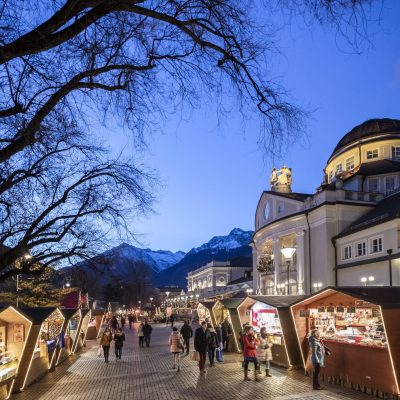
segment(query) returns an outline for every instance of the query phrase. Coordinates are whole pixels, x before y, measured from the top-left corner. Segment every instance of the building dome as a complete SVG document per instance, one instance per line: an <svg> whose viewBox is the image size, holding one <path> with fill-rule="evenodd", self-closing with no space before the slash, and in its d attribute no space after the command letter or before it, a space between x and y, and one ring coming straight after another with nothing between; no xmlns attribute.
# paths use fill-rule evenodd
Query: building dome
<svg viewBox="0 0 400 400"><path fill-rule="evenodd" d="M394 119L385 118L383 119L370 119L355 127L349 132L345 135L341 139L336 146L330 158L330 159L337 153L344 148L363 139L370 137L389 134L393 133L400 134L400 120Z"/></svg>

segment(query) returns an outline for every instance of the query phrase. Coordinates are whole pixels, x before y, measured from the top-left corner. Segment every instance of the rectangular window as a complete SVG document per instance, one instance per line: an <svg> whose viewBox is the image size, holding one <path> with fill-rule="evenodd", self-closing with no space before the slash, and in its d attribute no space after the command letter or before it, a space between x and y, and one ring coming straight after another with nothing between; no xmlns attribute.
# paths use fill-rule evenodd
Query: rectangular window
<svg viewBox="0 0 400 400"><path fill-rule="evenodd" d="M351 259L352 255L352 249L351 245L347 245L342 248L342 260L346 260Z"/></svg>
<svg viewBox="0 0 400 400"><path fill-rule="evenodd" d="M368 191L371 192L379 192L379 182L378 178L370 178L368 182Z"/></svg>
<svg viewBox="0 0 400 400"><path fill-rule="evenodd" d="M393 146L392 149L392 159L396 160L400 160L400 146Z"/></svg>
<svg viewBox="0 0 400 400"><path fill-rule="evenodd" d="M382 252L383 247L382 244L382 239L381 237L377 237L370 240L370 253L377 253Z"/></svg>
<svg viewBox="0 0 400 400"><path fill-rule="evenodd" d="M393 192L395 188L395 184L396 180L394 176L390 177L386 177L385 180L385 192L388 193Z"/></svg>
<svg viewBox="0 0 400 400"><path fill-rule="evenodd" d="M368 160L378 158L378 149L373 149L375 150L368 150L366 154L367 154L367 158Z"/></svg>
<svg viewBox="0 0 400 400"><path fill-rule="evenodd" d="M351 158L346 159L346 170L349 171L353 170L355 166L354 161L354 157L349 157Z"/></svg>
<svg viewBox="0 0 400 400"><path fill-rule="evenodd" d="M342 171L342 164L338 164L336 167L336 175L340 174Z"/></svg>
<svg viewBox="0 0 400 400"><path fill-rule="evenodd" d="M365 256L366 254L366 242L360 242L356 244L356 257Z"/></svg>

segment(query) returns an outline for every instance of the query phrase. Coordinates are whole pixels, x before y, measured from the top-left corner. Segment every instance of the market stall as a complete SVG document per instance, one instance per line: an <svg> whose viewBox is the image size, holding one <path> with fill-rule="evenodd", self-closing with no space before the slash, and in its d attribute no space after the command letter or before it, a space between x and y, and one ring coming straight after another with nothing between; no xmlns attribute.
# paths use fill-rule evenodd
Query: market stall
<svg viewBox="0 0 400 400"><path fill-rule="evenodd" d="M302 358L298 343L294 324L291 315L290 306L300 300L305 298L305 296L251 296L242 301L238 309L241 325L250 324L257 333L262 327L266 327L272 343L272 359L271 363L282 367L289 368L302 365Z"/></svg>
<svg viewBox="0 0 400 400"><path fill-rule="evenodd" d="M20 365L13 388L14 391L20 391L29 385L48 371L53 362L60 337L60 335L64 321L64 317L58 308L50 307L38 307L34 308L22 308L21 311L28 317L32 324L31 328L26 339L27 342L22 355Z"/></svg>
<svg viewBox="0 0 400 400"><path fill-rule="evenodd" d="M215 303L214 301L210 302L211 301L202 301L204 302L199 302L197 308L197 313L199 321L199 325L200 324L204 321L208 322L215 326L213 319L212 313L212 309Z"/></svg>
<svg viewBox="0 0 400 400"><path fill-rule="evenodd" d="M217 300L212 309L214 320L216 325L228 324L232 332L231 338L234 340L229 340L228 350L230 351L241 352L239 337L240 338L241 325L240 318L238 312L238 306L243 302L244 298L228 298L230 299Z"/></svg>
<svg viewBox="0 0 400 400"><path fill-rule="evenodd" d="M79 350L84 346L89 323L91 315L91 313L89 309L82 309L80 310L81 314L81 320L78 328L78 332L75 339L75 342L72 348L72 351L75 352Z"/></svg>
<svg viewBox="0 0 400 400"><path fill-rule="evenodd" d="M311 329L315 327L319 329L324 344L329 348L331 355L326 357L325 366L321 371L322 378L327 381L349 386L355 389L380 396L391 395L399 396L400 362L400 287L343 287L341 288L327 288L299 302L291 307L299 343L301 347L304 367L309 353L308 338Z"/></svg>
<svg viewBox="0 0 400 400"><path fill-rule="evenodd" d="M22 355L24 351L26 340L32 325L30 319L14 307L10 306L0 310L0 399L4 400L8 398L12 389L16 375L19 371Z"/></svg>
<svg viewBox="0 0 400 400"><path fill-rule="evenodd" d="M88 326L86 338L88 340L96 340L98 337L105 318L105 314L104 310L100 309L96 309L91 311L91 314Z"/></svg>
<svg viewBox="0 0 400 400"><path fill-rule="evenodd" d="M59 365L63 361L72 353L72 347L75 340L76 335L80 321L81 317L80 309L74 308L61 308L60 311L64 317L64 321L63 326L61 331L59 344L56 349L55 366Z"/></svg>

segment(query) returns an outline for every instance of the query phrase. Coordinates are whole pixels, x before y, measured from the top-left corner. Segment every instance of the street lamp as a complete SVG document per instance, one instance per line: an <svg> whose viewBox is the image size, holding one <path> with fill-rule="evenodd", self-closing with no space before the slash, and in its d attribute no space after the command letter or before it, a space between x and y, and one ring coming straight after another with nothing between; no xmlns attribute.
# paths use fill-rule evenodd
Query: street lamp
<svg viewBox="0 0 400 400"><path fill-rule="evenodd" d="M253 289L249 288L247 289L246 290L246 291L249 297L253 292Z"/></svg>
<svg viewBox="0 0 400 400"><path fill-rule="evenodd" d="M290 266L292 258L296 251L296 248L294 247L283 247L285 248L281 248L280 250L286 260L287 272L288 289L287 292L289 296L291 294L290 277Z"/></svg>
<svg viewBox="0 0 400 400"><path fill-rule="evenodd" d="M360 281L361 279L361 282L365 285L363 286L367 286L367 277L361 277Z"/></svg>

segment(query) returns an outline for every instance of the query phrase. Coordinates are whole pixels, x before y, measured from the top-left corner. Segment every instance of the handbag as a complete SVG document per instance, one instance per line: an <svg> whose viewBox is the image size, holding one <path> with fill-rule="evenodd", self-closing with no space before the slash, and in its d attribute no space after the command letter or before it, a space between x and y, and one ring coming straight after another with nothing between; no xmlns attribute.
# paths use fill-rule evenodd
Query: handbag
<svg viewBox="0 0 400 400"><path fill-rule="evenodd" d="M310 352L307 358L305 368L306 373L310 373L310 374L314 371L314 367L311 361L311 352Z"/></svg>
<svg viewBox="0 0 400 400"><path fill-rule="evenodd" d="M102 353L102 348L100 345L97 351L97 357L101 357Z"/></svg>
<svg viewBox="0 0 400 400"><path fill-rule="evenodd" d="M191 355L191 359L194 361L198 361L196 362L200 361L200 356L198 352L197 351L193 351Z"/></svg>

